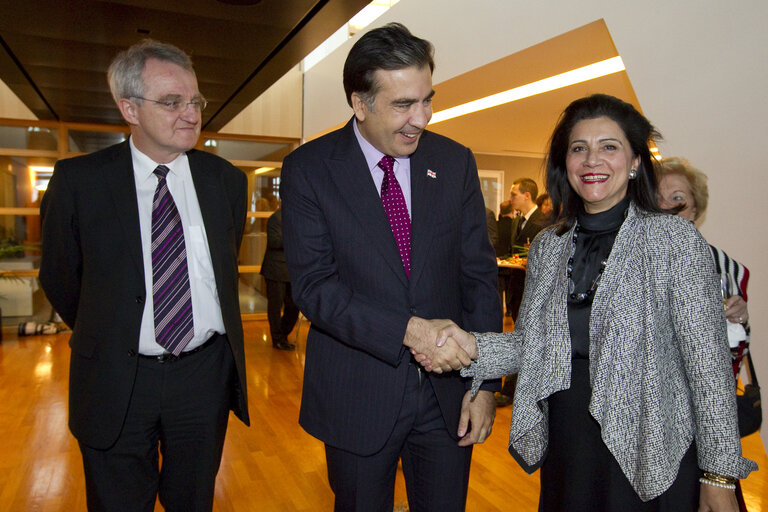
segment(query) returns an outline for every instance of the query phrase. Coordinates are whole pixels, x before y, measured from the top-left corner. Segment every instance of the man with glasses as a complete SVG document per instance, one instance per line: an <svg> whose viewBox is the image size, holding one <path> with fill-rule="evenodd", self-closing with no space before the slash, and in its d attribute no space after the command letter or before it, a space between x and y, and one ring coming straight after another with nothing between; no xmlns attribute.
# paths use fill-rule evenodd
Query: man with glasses
<svg viewBox="0 0 768 512"><path fill-rule="evenodd" d="M84 463L88 509L92 511L152 511L158 495L166 511L211 511L215 479L219 467L230 408L248 425L242 327L239 308L237 258L246 215L246 175L218 156L193 150L200 133L201 113L205 106L189 56L174 46L146 40L117 55L107 72L111 92L131 132L129 140L89 155L59 161L42 202L43 246L40 280L53 307L72 329L71 345L69 426L80 445Z"/></svg>

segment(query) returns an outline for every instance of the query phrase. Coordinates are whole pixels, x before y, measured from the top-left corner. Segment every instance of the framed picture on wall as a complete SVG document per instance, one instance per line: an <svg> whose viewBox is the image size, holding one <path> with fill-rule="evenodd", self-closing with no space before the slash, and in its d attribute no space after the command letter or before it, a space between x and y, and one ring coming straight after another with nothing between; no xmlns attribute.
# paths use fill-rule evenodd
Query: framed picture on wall
<svg viewBox="0 0 768 512"><path fill-rule="evenodd" d="M499 208L499 204L505 199L504 194L504 171L500 170L478 170L482 193L486 207L492 210L498 217Z"/></svg>

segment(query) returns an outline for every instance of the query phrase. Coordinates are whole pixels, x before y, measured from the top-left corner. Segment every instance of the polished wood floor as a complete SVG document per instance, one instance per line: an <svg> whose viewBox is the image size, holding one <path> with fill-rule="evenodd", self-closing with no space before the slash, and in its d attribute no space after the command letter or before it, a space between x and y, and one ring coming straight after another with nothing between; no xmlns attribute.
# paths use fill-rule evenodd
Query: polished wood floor
<svg viewBox="0 0 768 512"><path fill-rule="evenodd" d="M322 444L305 433L297 424L307 324L302 323L297 352L282 352L271 349L264 320L245 323L249 391L252 425L249 429L232 416L218 479L214 511L232 511L332 511L333 498L327 482ZM77 445L67 428L68 333L17 338L6 331L5 338L0 344L0 510L14 512L67 512L86 510L82 467ZM533 512L537 510L538 476L527 476L507 453L506 447L511 408L499 409L493 433L486 443L476 447L473 459L467 508L469 512L506 511ZM742 482L750 512L768 511L768 459L759 436L753 435L743 441L745 454L756 461L764 469ZM396 510L407 510L404 487L399 475L396 490Z"/></svg>

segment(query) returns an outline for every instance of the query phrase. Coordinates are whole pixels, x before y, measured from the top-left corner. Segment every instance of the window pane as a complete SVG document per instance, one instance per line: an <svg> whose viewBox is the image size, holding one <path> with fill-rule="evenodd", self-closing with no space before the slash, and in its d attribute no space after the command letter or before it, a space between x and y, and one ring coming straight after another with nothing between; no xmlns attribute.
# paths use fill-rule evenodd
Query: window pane
<svg viewBox="0 0 768 512"><path fill-rule="evenodd" d="M90 153L110 146L126 140L128 134L117 132L85 131L78 130L69 130L68 147L68 152L85 153Z"/></svg>
<svg viewBox="0 0 768 512"><path fill-rule="evenodd" d="M57 130L48 128L32 127L0 126L0 147L10 149L30 149L56 151L58 138Z"/></svg>
<svg viewBox="0 0 768 512"><path fill-rule="evenodd" d="M221 157L229 160L250 161L281 161L291 150L291 144L285 143L277 143L246 141L225 140L219 139L206 139L204 142L204 149Z"/></svg>

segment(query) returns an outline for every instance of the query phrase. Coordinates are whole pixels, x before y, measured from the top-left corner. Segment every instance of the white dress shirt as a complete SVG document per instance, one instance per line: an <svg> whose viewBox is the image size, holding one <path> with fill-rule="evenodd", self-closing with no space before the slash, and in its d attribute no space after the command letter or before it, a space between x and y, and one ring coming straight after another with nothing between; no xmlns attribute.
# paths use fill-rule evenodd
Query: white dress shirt
<svg viewBox="0 0 768 512"><path fill-rule="evenodd" d="M193 314L194 336L185 349L187 351L201 345L215 333L225 333L209 248L199 204L186 154L182 153L173 161L164 165L170 169L165 180L179 212L183 229L188 263ZM140 332L139 353L147 355L159 355L167 351L155 341L152 284L151 235L152 202L159 179L152 172L159 165L136 148L131 137L130 143L137 196L145 276L146 296Z"/></svg>

